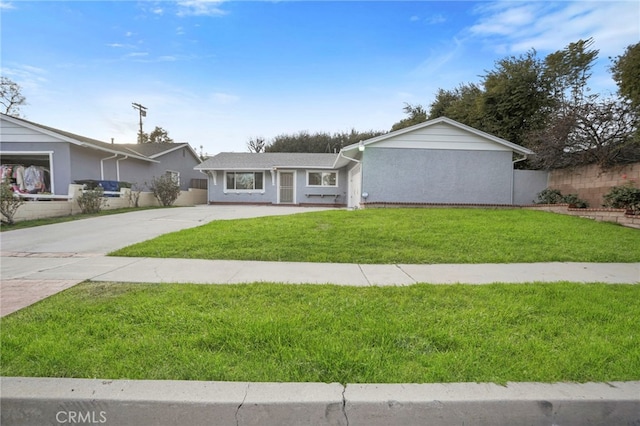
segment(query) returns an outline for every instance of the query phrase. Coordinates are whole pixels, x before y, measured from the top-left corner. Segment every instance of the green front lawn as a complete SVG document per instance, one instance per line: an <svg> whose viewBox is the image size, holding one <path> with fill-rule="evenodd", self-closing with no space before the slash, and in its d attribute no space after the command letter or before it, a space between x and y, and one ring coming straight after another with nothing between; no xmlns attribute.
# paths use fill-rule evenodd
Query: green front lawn
<svg viewBox="0 0 640 426"><path fill-rule="evenodd" d="M352 287L268 284L207 286L84 283L0 320L2 349L0 371L2 376L251 381L381 383L555 381L598 382L640 380L640 286L566 283L513 285L418 285L407 287Z"/></svg>
<svg viewBox="0 0 640 426"><path fill-rule="evenodd" d="M198 227L170 234L116 251L111 255L124 256L311 262L368 263L407 263L414 264L447 263L590 262L640 262L640 231L631 228L574 217L537 211L492 209L368 209L357 211L325 211L285 216L214 222Z"/></svg>

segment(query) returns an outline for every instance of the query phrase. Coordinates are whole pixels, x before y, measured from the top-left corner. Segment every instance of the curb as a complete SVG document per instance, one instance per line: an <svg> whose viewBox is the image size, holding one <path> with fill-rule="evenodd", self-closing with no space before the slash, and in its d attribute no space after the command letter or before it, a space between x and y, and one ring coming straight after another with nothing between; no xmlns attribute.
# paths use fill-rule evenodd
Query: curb
<svg viewBox="0 0 640 426"><path fill-rule="evenodd" d="M509 383L505 386L489 383L410 384L349 384L345 386L337 383L272 383L75 379L4 377L0 379L2 393L0 400L0 420L3 425L78 424L125 425L185 425L362 425L511 425L516 424L549 425L553 424L578 425L640 424L640 381L603 383Z"/></svg>

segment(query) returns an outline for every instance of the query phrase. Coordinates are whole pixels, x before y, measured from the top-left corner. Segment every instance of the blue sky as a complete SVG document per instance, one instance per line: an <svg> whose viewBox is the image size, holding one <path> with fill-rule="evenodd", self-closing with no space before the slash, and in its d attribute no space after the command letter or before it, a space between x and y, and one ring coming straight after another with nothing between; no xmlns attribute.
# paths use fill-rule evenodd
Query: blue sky
<svg viewBox="0 0 640 426"><path fill-rule="evenodd" d="M131 104L136 101L149 109L143 128L148 132L161 125L177 143L185 141L209 154L225 151L246 151L246 142L251 138L306 131L388 130L403 117L404 103L430 105L438 88L451 89L462 83L477 82L485 70L492 69L496 60L535 48L541 57L577 40L593 37L600 56L590 85L598 92L609 94L617 90L608 72L609 59L640 40L640 2L590 1L569 2L525 1L392 1L278 1L21 1L0 2L1 30L0 72L21 85L28 103L21 111L29 120L104 141L135 143L139 117Z"/></svg>

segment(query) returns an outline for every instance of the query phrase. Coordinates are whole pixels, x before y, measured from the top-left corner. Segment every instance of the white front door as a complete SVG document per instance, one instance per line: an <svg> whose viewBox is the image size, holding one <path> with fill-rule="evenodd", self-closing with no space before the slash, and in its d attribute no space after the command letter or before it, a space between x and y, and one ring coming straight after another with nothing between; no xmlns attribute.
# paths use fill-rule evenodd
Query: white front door
<svg viewBox="0 0 640 426"><path fill-rule="evenodd" d="M278 171L278 179L279 183L278 188L278 204L295 204L295 171Z"/></svg>
<svg viewBox="0 0 640 426"><path fill-rule="evenodd" d="M362 184L361 173L361 164L357 164L356 166L349 170L348 174L349 182L348 208L359 208L361 199L361 188Z"/></svg>

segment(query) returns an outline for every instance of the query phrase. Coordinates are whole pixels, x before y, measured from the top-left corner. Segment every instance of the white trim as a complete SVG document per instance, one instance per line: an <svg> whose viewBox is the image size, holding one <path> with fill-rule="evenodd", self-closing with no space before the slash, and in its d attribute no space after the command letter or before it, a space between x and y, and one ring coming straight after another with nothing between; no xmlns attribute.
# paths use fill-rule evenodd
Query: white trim
<svg viewBox="0 0 640 426"><path fill-rule="evenodd" d="M445 117L440 117L435 119L382 135L363 141L363 146L374 144L379 142L424 128L432 126L439 123L445 123L452 126L509 148L512 150L525 155L534 153L531 150L498 137L471 127ZM341 151L358 151L359 147L359 142L343 148Z"/></svg>
<svg viewBox="0 0 640 426"><path fill-rule="evenodd" d="M49 164L50 190L51 194L55 194L55 183L53 157L54 151L0 151L0 158L5 155L40 155L49 157Z"/></svg>
<svg viewBox="0 0 640 426"><path fill-rule="evenodd" d="M296 170L278 170L278 174L277 195L277 204L296 204L297 200L297 174ZM293 174L293 191L292 202L288 202L284 203L280 200L281 177L281 173L289 173Z"/></svg>
<svg viewBox="0 0 640 426"><path fill-rule="evenodd" d="M256 193L265 194L265 172L262 170L248 170L229 170L223 171L223 193L225 194L229 193L246 194L251 194ZM262 174L262 189L251 189L247 190L245 189L227 189L227 173L254 173L254 177L256 173ZM254 178L254 187L255 185L255 176Z"/></svg>
<svg viewBox="0 0 640 426"><path fill-rule="evenodd" d="M339 186L339 174L337 170L306 170L306 178L305 183L306 187L319 188L335 188ZM310 185L309 182L309 174L312 173L331 173L335 174L335 185ZM321 180L322 182L322 178L321 176Z"/></svg>

